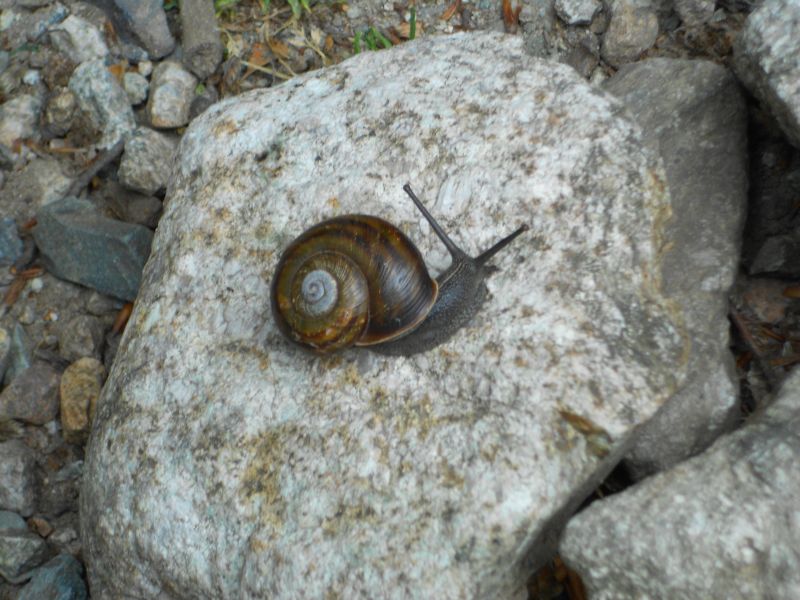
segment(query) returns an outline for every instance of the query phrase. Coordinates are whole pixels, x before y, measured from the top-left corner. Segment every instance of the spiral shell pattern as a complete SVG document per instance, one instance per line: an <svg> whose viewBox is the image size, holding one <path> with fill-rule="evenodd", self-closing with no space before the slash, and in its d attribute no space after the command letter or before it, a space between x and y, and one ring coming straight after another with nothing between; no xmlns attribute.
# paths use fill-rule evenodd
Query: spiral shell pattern
<svg viewBox="0 0 800 600"><path fill-rule="evenodd" d="M272 284L272 307L279 329L290 339L317 352L330 352L353 344L363 346L395 339L414 329L424 320L436 300L438 285L429 275L420 252L402 231L380 218L364 215L349 215L328 220L312 227L291 243L280 259Z"/></svg>

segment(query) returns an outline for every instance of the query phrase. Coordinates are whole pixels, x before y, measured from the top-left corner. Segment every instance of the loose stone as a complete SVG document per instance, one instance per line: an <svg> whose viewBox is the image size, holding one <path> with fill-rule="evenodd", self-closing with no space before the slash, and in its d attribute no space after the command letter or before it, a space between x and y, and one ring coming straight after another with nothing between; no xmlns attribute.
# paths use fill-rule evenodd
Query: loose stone
<svg viewBox="0 0 800 600"><path fill-rule="evenodd" d="M152 126L158 128L175 128L188 124L190 107L195 95L198 80L178 63L168 61L159 64L153 71L150 87L150 95L147 106L147 112Z"/></svg>
<svg viewBox="0 0 800 600"><path fill-rule="evenodd" d="M658 19L654 10L645 6L641 6L631 0L614 0L611 6L611 19L603 40L601 51L603 57L610 65L618 67L625 63L634 61L643 52L654 44L658 34Z"/></svg>
<svg viewBox="0 0 800 600"><path fill-rule="evenodd" d="M58 277L87 286L109 295L131 301L136 297L144 264L149 254L153 233L144 227L115 220L100 215L89 201L69 197L47 206L38 213L38 223L34 230L34 238L44 258L47 268Z"/></svg>
<svg viewBox="0 0 800 600"><path fill-rule="evenodd" d="M65 54L74 62L78 64L95 59L105 59L109 54L109 50L104 40L102 32L90 22L73 14L50 30L50 36L57 49Z"/></svg>
<svg viewBox="0 0 800 600"><path fill-rule="evenodd" d="M750 15L734 46L734 68L737 75L755 97L767 105L791 143L800 149L800 36L797 31L800 20L800 0L775 0L765 3Z"/></svg>
<svg viewBox="0 0 800 600"><path fill-rule="evenodd" d="M36 534L28 531L25 521L18 515L11 512L0 510L0 575L14 584L26 580L30 571L42 563L47 558L49 551L46 542Z"/></svg>
<svg viewBox="0 0 800 600"><path fill-rule="evenodd" d="M59 350L59 355L67 361L75 361L84 357L100 358L103 340L105 331L105 327L102 320L96 316L86 315L76 315L67 321L59 324L58 332Z"/></svg>
<svg viewBox="0 0 800 600"><path fill-rule="evenodd" d="M556 13L563 21L569 25L582 25L590 23L602 5L596 0L555 0L554 7Z"/></svg>
<svg viewBox="0 0 800 600"><path fill-rule="evenodd" d="M69 83L69 88L75 95L79 105L88 115L95 127L103 133L99 144L101 148L110 148L122 138L128 135L135 127L134 115L126 93L106 67L102 60L93 60L85 62L75 69Z"/></svg>
<svg viewBox="0 0 800 600"><path fill-rule="evenodd" d="M100 361L92 358L82 358L67 367L61 379L61 419L65 440L75 443L84 443L88 436L94 416L97 402L105 377L105 368Z"/></svg>
<svg viewBox="0 0 800 600"><path fill-rule="evenodd" d="M68 554L63 554L54 558L34 571L30 581L19 593L16 600L39 600L43 599L66 600L83 600L88 597L86 587L82 577L83 567L77 559Z"/></svg>
<svg viewBox="0 0 800 600"><path fill-rule="evenodd" d="M121 183L129 188L144 194L153 194L165 187L171 172L174 156L178 143L178 139L145 127L139 127L125 145L125 149L121 159L118 175Z"/></svg>
<svg viewBox="0 0 800 600"><path fill-rule="evenodd" d="M20 440L13 439L8 441L0 443L0 509L12 510L24 516L29 516L34 512L35 458L33 451Z"/></svg>
<svg viewBox="0 0 800 600"><path fill-rule="evenodd" d="M168 28L162 0L113 0L120 13L124 24L138 39L147 51L151 58L160 58L172 52L175 42Z"/></svg>
<svg viewBox="0 0 800 600"><path fill-rule="evenodd" d="M42 425L54 419L58 413L58 390L60 374L46 363L36 362L12 380L0 394L0 419L16 419L36 425Z"/></svg>
<svg viewBox="0 0 800 600"><path fill-rule="evenodd" d="M23 243L18 234L16 223L14 219L9 217L5 217L0 220L0 266L8 266L12 264L21 256L23 248Z"/></svg>
<svg viewBox="0 0 800 600"><path fill-rule="evenodd" d="M15 140L22 139L34 139L38 137L38 123L43 103L39 97L27 94L22 94L7 101L0 106L0 143L11 148Z"/></svg>
<svg viewBox="0 0 800 600"><path fill-rule="evenodd" d="M149 87L149 83L145 77L139 73L135 72L126 72L123 77L123 86L128 96L130 103L135 106L144 102L147 97Z"/></svg>
<svg viewBox="0 0 800 600"><path fill-rule="evenodd" d="M56 136L63 136L69 131L72 125L77 105L77 101L75 95L68 89L62 88L59 92L51 96L48 100L45 108L44 119L45 125L49 132Z"/></svg>

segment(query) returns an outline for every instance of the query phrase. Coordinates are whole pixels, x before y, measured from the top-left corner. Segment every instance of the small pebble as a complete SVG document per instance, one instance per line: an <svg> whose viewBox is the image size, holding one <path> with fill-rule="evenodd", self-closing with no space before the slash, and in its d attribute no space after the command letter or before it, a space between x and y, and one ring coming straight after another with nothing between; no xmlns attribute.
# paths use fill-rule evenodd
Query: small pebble
<svg viewBox="0 0 800 600"><path fill-rule="evenodd" d="M195 76L178 63L167 61L156 66L152 74L147 111L152 126L158 128L176 128L185 125L189 122L190 109L198 82Z"/></svg>
<svg viewBox="0 0 800 600"><path fill-rule="evenodd" d="M142 76L147 77L152 73L153 67L153 63L150 61L142 61L138 63L138 71Z"/></svg>
<svg viewBox="0 0 800 600"><path fill-rule="evenodd" d="M58 334L59 355L66 360L72 362L84 357L100 357L105 330L105 326L99 317L88 315L77 315L58 326Z"/></svg>
<svg viewBox="0 0 800 600"><path fill-rule="evenodd" d="M22 80L26 85L33 86L38 85L41 81L41 75L39 71L34 69L30 69L24 74Z"/></svg>
<svg viewBox="0 0 800 600"><path fill-rule="evenodd" d="M96 404L99 397L106 374L105 368L100 361L92 358L82 358L67 367L62 377L60 390L61 402L61 419L65 440L72 443L84 443L89 434L96 409Z"/></svg>
<svg viewBox="0 0 800 600"><path fill-rule="evenodd" d="M147 97L149 87L149 83L145 77L139 73L135 72L125 72L123 79L123 86L128 96L130 103L135 106L144 102Z"/></svg>

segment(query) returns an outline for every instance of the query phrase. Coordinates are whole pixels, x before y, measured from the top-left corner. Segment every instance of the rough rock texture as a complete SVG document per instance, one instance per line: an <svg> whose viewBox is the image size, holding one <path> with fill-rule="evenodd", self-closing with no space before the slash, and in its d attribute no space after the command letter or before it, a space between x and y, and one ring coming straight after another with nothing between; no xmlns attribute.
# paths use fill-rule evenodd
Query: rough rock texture
<svg viewBox="0 0 800 600"><path fill-rule="evenodd" d="M139 127L125 145L125 150L121 160L118 174L120 182L131 189L146 194L153 194L165 187L171 171L178 140L166 134L144 127Z"/></svg>
<svg viewBox="0 0 800 600"><path fill-rule="evenodd" d="M34 511L35 460L33 451L21 441L15 439L0 443L0 510L7 510L14 511L24 516L29 516Z"/></svg>
<svg viewBox="0 0 800 600"><path fill-rule="evenodd" d="M179 63L168 61L161 63L154 69L151 80L149 97L147 105L147 112L152 126L158 128L174 128L186 125L189 121L190 108L193 101L198 80Z"/></svg>
<svg viewBox="0 0 800 600"><path fill-rule="evenodd" d="M48 548L44 540L34 533L28 531L25 521L16 514L5 511L0 511L0 577L13 582L17 582L25 578L26 574L45 560L48 555Z"/></svg>
<svg viewBox="0 0 800 600"><path fill-rule="evenodd" d="M33 138L38 137L37 125L42 106L42 102L39 97L26 94L22 94L0 105L0 143L11 147L15 140Z"/></svg>
<svg viewBox="0 0 800 600"><path fill-rule="evenodd" d="M82 578L83 567L79 561L70 555L59 555L37 569L33 574L30 582L20 591L17 600L84 600L87 596L86 588Z"/></svg>
<svg viewBox="0 0 800 600"><path fill-rule="evenodd" d="M122 23L129 29L144 46L151 58L159 58L168 54L174 49L175 43L169 30L162 2L158 0L112 0L117 10L113 16L121 19Z"/></svg>
<svg viewBox="0 0 800 600"><path fill-rule="evenodd" d="M637 477L667 468L704 449L733 424L738 416L738 384L729 347L728 295L737 273L743 221L747 199L746 106L735 79L727 69L708 61L652 59L623 67L604 87L622 99L642 126L648 143L662 154L671 196L673 217L666 230L667 250L662 274L665 292L683 307L692 341L689 376L683 387L642 430L628 461Z"/></svg>
<svg viewBox="0 0 800 600"><path fill-rule="evenodd" d="M653 477L620 494L594 503L570 521L561 544L562 555L579 573L589 589L591 598L604 599L630 598L713 599L797 598L800 592L800 521L797 501L800 493L800 368L785 383L776 402L765 413L740 430L721 439L705 453Z"/></svg>
<svg viewBox="0 0 800 600"><path fill-rule="evenodd" d="M95 59L104 59L108 56L109 52L101 31L91 23L76 15L71 15L62 22L51 29L50 34L55 46L76 64Z"/></svg>
<svg viewBox="0 0 800 600"><path fill-rule="evenodd" d="M558 16L569 25L576 25L587 24L591 22L593 17L601 7L601 4L595 0L555 0L553 6Z"/></svg>
<svg viewBox="0 0 800 600"><path fill-rule="evenodd" d="M105 376L105 368L101 362L93 358L81 358L67 367L60 382L61 421L65 440L71 442L85 442L96 410L96 405Z"/></svg>
<svg viewBox="0 0 800 600"><path fill-rule="evenodd" d="M663 171L616 100L592 88L570 68L529 58L518 37L475 33L426 39L371 54L212 106L187 130L134 312L101 399L89 444L81 498L81 528L93 597L236 598L355 597L409 598L520 597L532 568L546 560L564 519L625 452L633 429L650 418L679 382L686 344L658 290L658 254L668 203ZM457 241L473 254L523 222L532 229L492 261L500 268L488 281L490 296L477 318L444 345L412 358L388 358L358 349L324 359L306 354L280 337L267 304L269 281L280 252L293 237L323 217L357 211L380 215L406 229L436 272L450 261L401 188L409 180Z"/></svg>
<svg viewBox="0 0 800 600"><path fill-rule="evenodd" d="M644 4L637 3L633 0L614 0L610 5L611 16L608 28L603 38L601 53L604 59L613 66L618 67L626 63L635 61L640 54L649 48L655 43L658 33L658 19L655 10Z"/></svg>
<svg viewBox="0 0 800 600"><path fill-rule="evenodd" d="M93 124L103 135L98 145L102 148L111 148L122 138L130 134L135 127L134 115L125 91L105 66L104 62L100 59L85 62L76 68L69 82L69 87L76 97L80 108L88 114Z"/></svg>
<svg viewBox="0 0 800 600"><path fill-rule="evenodd" d="M18 375L0 394L0 420L9 419L16 419L38 425L44 424L54 419L58 412L58 391L60 374L46 363L37 362Z"/></svg>
<svg viewBox="0 0 800 600"><path fill-rule="evenodd" d="M800 0L773 0L765 3L748 17L745 27L737 39L734 49L734 70L745 85L759 100L767 105L788 138L796 147L800 148L800 34Z"/></svg>
<svg viewBox="0 0 800 600"><path fill-rule="evenodd" d="M44 258L48 270L61 278L81 284L121 299L132 301L138 292L142 268L149 254L152 240L152 232L144 227L118 221L101 215L88 200L70 197L50 204L37 214L37 225L33 231L34 239Z"/></svg>

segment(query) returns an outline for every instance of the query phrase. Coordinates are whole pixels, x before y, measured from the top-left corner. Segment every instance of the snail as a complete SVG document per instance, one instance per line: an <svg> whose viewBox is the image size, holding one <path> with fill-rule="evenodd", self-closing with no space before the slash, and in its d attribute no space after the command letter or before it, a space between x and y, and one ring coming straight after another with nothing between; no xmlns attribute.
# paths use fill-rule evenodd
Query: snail
<svg viewBox="0 0 800 600"><path fill-rule="evenodd" d="M430 224L451 255L453 263L436 280L430 277L420 252L407 236L395 226L378 217L358 214L332 218L310 228L293 241L281 255L271 286L271 307L279 331L290 340L317 353L327 353L351 346L364 346L383 354L407 356L428 350L447 340L478 312L488 293L485 280L496 268L486 264L494 255L527 229L527 225L522 226L476 257L472 257L455 245L407 184L403 188Z"/></svg>

